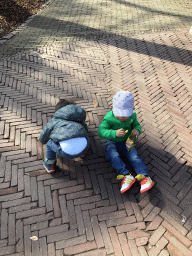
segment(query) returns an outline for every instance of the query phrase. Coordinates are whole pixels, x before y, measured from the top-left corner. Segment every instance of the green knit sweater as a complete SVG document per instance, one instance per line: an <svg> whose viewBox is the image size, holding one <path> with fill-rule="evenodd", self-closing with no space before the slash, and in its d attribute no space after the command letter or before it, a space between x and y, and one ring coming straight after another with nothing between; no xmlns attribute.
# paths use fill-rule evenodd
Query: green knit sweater
<svg viewBox="0 0 192 256"><path fill-rule="evenodd" d="M131 134L131 132L133 129L137 129L141 134L142 128L141 130L141 126L137 119L136 113L134 110L132 115L125 121L120 121L114 117L113 111L111 111L107 113L103 119L102 123L101 123L99 128L98 131L99 136L102 138L118 142L126 141L126 140ZM116 137L116 131L121 128L122 128L126 131L127 129L128 131L124 137Z"/></svg>

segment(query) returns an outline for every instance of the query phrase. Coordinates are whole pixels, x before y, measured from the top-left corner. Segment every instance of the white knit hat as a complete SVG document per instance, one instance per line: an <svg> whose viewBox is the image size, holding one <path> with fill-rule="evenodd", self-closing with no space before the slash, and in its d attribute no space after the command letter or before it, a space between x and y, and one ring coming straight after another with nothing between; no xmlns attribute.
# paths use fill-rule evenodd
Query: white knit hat
<svg viewBox="0 0 192 256"><path fill-rule="evenodd" d="M82 152L82 151L86 149L87 145L87 139L84 137L76 137L78 138L74 138L59 142L59 143L61 147L64 152L70 155L77 155Z"/></svg>
<svg viewBox="0 0 192 256"><path fill-rule="evenodd" d="M126 117L131 116L133 113L134 102L134 98L132 94L130 92L126 91L118 91L113 98L113 112L115 116Z"/></svg>

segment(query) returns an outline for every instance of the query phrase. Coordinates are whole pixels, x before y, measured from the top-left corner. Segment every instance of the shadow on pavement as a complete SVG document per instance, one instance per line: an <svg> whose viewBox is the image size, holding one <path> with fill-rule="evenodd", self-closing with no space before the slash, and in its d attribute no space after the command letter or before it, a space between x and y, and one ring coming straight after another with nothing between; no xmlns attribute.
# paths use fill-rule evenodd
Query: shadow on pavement
<svg viewBox="0 0 192 256"><path fill-rule="evenodd" d="M164 44L157 43L137 38L133 38L126 36L115 35L115 34L103 31L104 30L97 29L71 22L62 21L52 18L47 18L45 18L46 22L42 23L47 25L41 25L41 23L37 23L33 22L29 23L29 26L33 27L37 25L39 29L45 29L45 34L49 35L54 28L58 27L63 30L63 37L73 37L89 39L101 40L103 44L112 45L120 49L125 49L125 50L139 53L168 61L190 66L192 66L192 51L184 49L178 47L174 47Z"/></svg>

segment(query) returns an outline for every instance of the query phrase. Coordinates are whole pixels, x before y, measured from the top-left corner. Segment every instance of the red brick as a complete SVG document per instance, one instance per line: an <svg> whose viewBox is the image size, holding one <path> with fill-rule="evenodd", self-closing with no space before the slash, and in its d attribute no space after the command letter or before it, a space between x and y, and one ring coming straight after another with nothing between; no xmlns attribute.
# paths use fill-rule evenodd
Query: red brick
<svg viewBox="0 0 192 256"><path fill-rule="evenodd" d="M105 249L98 249L100 250L95 250L85 253L85 252L81 254L78 254L78 256L106 256L106 253Z"/></svg>
<svg viewBox="0 0 192 256"><path fill-rule="evenodd" d="M156 247L151 248L148 252L148 255L151 256L156 256L160 253L160 249Z"/></svg>
<svg viewBox="0 0 192 256"><path fill-rule="evenodd" d="M129 197L133 210L135 214L135 216L137 220L137 222L139 222L143 220L143 217L139 208L137 204L137 202L135 197L132 193L132 195L129 195Z"/></svg>
<svg viewBox="0 0 192 256"><path fill-rule="evenodd" d="M163 221L162 225L173 235L181 242L186 246L188 247L190 246L192 242L186 237L184 236L176 229L166 221Z"/></svg>
<svg viewBox="0 0 192 256"><path fill-rule="evenodd" d="M85 198L75 199L74 201L74 205L79 205L89 203L95 202L100 200L101 199L100 195L96 195L96 196L87 197Z"/></svg>
<svg viewBox="0 0 192 256"><path fill-rule="evenodd" d="M161 250L165 248L164 247L168 244L168 240L163 237L156 243L156 247Z"/></svg>
<svg viewBox="0 0 192 256"><path fill-rule="evenodd" d="M73 255L79 253L85 252L90 250L95 249L97 248L96 244L93 240L92 242L89 242L82 244L70 247L64 249L64 254L69 255Z"/></svg>
<svg viewBox="0 0 192 256"><path fill-rule="evenodd" d="M104 247L103 237L102 237L100 228L99 223L97 217L98 216L93 216L92 218L91 216L91 221L94 235L95 237L96 243L98 248Z"/></svg>
<svg viewBox="0 0 192 256"><path fill-rule="evenodd" d="M156 230L159 226L163 220L160 216L156 216L156 217L150 224L147 228L146 230Z"/></svg>
<svg viewBox="0 0 192 256"><path fill-rule="evenodd" d="M69 239L56 242L56 249L58 250L64 248L70 247L75 245L82 244L87 242L86 237L84 234L83 236L79 236L74 238L71 238Z"/></svg>
<svg viewBox="0 0 192 256"><path fill-rule="evenodd" d="M146 222L142 222L138 223L130 224L118 226L116 228L118 233L121 233L130 231L138 229L141 230L139 229L144 229L146 228L145 223Z"/></svg>
<svg viewBox="0 0 192 256"><path fill-rule="evenodd" d="M108 231L110 235L114 250L115 254L119 256L123 255L120 244L118 238L117 234L115 230L116 229L112 227L108 229Z"/></svg>
<svg viewBox="0 0 192 256"><path fill-rule="evenodd" d="M130 240L142 237L147 237L151 236L147 233L143 231L139 230L133 230L135 231L127 232L127 236L129 240Z"/></svg>
<svg viewBox="0 0 192 256"><path fill-rule="evenodd" d="M121 246L124 256L132 256L130 249L128 244L127 239L124 233L118 235Z"/></svg>
<svg viewBox="0 0 192 256"><path fill-rule="evenodd" d="M144 245L146 245L148 242L149 238L147 237L140 237L142 238L137 238L136 240L136 244L138 247Z"/></svg>
<svg viewBox="0 0 192 256"><path fill-rule="evenodd" d="M178 249L178 248L171 243L169 243L167 247L168 250L171 255L178 256L186 256L179 250Z"/></svg>
<svg viewBox="0 0 192 256"><path fill-rule="evenodd" d="M135 223L136 221L136 220L135 216L131 216L129 217L123 217L116 219L111 219L107 220L107 227L115 226L126 225L124 224Z"/></svg>
<svg viewBox="0 0 192 256"><path fill-rule="evenodd" d="M139 248L138 246L138 250L140 254L140 256L148 256L148 255L144 246L140 246Z"/></svg>
<svg viewBox="0 0 192 256"><path fill-rule="evenodd" d="M113 253L114 251L111 240L109 235L108 230L104 221L100 223L100 227L103 239L107 253L108 254Z"/></svg>
<svg viewBox="0 0 192 256"><path fill-rule="evenodd" d="M129 240L128 242L130 249L130 250L132 254L130 255L139 256L140 256L140 254L136 245L135 240Z"/></svg>
<svg viewBox="0 0 192 256"><path fill-rule="evenodd" d="M90 216L98 215L101 214L99 215L103 214L113 212L117 210L117 206L106 206L108 207L103 207L95 209L90 210L89 213L90 211Z"/></svg>
<svg viewBox="0 0 192 256"><path fill-rule="evenodd" d="M165 236L166 240L167 238L171 244L172 244L180 251L186 256L192 256L192 251L191 251L185 246L177 239L171 234L167 231L164 236Z"/></svg>
<svg viewBox="0 0 192 256"><path fill-rule="evenodd" d="M151 245L155 245L164 233L165 233L166 229L162 226L160 226L153 234L149 240L149 242Z"/></svg>
<svg viewBox="0 0 192 256"><path fill-rule="evenodd" d="M180 224L176 221L169 215L164 211L162 210L160 213L161 217L166 220L166 221L172 225L180 232L185 236L188 232L186 228L185 228Z"/></svg>
<svg viewBox="0 0 192 256"><path fill-rule="evenodd" d="M160 256L169 256L169 252L166 250L162 250L159 255Z"/></svg>
<svg viewBox="0 0 192 256"><path fill-rule="evenodd" d="M73 230L71 230L56 234L48 235L47 238L47 243L50 243L59 241L67 239L73 238L78 236L77 230L75 229Z"/></svg>

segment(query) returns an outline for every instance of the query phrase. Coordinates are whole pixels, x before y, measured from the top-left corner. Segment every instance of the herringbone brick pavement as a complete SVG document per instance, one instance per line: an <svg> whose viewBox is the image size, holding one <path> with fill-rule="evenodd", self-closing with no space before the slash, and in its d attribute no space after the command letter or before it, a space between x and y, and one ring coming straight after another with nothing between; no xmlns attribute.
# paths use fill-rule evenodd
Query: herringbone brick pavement
<svg viewBox="0 0 192 256"><path fill-rule="evenodd" d="M0 255L76 255L80 256L103 255L147 255L151 256L160 255L192 255L192 210L191 206L192 186L192 149L192 91L191 87L192 71L191 67L192 63L191 38L186 32L163 32L159 33L137 36L131 38L120 36L73 42L23 52L0 60L0 104L1 108L0 131L0 150L1 154L0 171L0 203L1 207L0 244ZM137 145L138 151L156 184L152 190L144 194L139 194L139 184L135 184L126 194L120 194L115 172L106 158L104 151L104 141L98 137L97 130L104 115L110 110L112 95L119 90L130 90L135 98L135 109L143 129ZM85 159L66 160L58 157L59 171L52 175L45 173L42 163L46 150L38 140L41 129L51 118L56 104L60 98L74 98L77 105L82 106L87 112L87 118L91 147Z"/></svg>
<svg viewBox="0 0 192 256"><path fill-rule="evenodd" d="M1 48L0 71L0 249L0 255L31 256L70 256L122 256L188 256L192 255L192 94L192 37L189 33L191 3L187 0L183 1L172 0L168 1L119 1L103 2L98 0L84 1L58 1L48 1L52 7L38 14L23 30L9 41L13 35L8 35L7 40ZM139 193L139 184L135 184L126 194L120 194L120 185L115 172L106 158L104 150L104 140L100 139L97 132L103 117L111 108L112 96L119 90L130 90L135 98L135 109L143 129L137 144L138 151L147 166L150 175L155 182L153 189L143 195ZM82 106L86 111L91 147L85 159L66 160L58 157L57 162L59 170L52 175L46 173L42 164L46 149L38 140L41 129L51 118L54 112L54 107L60 98L74 99L77 105ZM127 163L129 169L133 171L131 166Z"/></svg>

